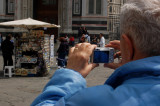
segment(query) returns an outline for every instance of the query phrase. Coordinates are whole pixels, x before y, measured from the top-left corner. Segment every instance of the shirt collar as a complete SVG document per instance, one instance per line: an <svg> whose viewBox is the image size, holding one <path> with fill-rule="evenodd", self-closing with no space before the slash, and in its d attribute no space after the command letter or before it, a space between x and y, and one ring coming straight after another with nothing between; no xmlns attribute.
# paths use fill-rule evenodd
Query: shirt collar
<svg viewBox="0 0 160 106"><path fill-rule="evenodd" d="M141 77L145 75L146 77L146 75L155 76L160 76L160 56L153 56L155 57L150 57L134 61L128 63L116 69L115 71L108 79L105 83L106 84L110 85L114 88L115 88L120 85L126 80L133 78Z"/></svg>

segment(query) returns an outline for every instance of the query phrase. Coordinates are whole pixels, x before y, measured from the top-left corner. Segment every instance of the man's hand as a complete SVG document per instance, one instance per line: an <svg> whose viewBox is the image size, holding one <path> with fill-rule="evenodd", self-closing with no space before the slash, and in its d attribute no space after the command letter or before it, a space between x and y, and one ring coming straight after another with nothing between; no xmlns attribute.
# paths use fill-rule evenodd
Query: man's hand
<svg viewBox="0 0 160 106"><path fill-rule="evenodd" d="M109 44L106 45L106 47L111 47L117 50L120 50L120 41L118 40L113 40L115 41L110 41Z"/></svg>
<svg viewBox="0 0 160 106"><path fill-rule="evenodd" d="M72 69L79 72L84 77L86 77L90 72L92 70L99 65L97 64L93 64L95 63L89 64L89 60L91 55L93 51L97 46L96 45L92 45L89 43L81 43L79 44L78 44L74 47L71 48L70 51L68 59L67 68Z"/></svg>
<svg viewBox="0 0 160 106"><path fill-rule="evenodd" d="M115 41L110 41L109 44L108 44L104 47L111 47L115 49L116 50L117 50L119 51L115 53L114 58L118 58L118 61L120 62L116 63L108 63L104 64L104 67L109 67L107 68L115 69L123 65L122 64L122 63L119 57L121 56L120 45L120 41L118 40L113 40Z"/></svg>

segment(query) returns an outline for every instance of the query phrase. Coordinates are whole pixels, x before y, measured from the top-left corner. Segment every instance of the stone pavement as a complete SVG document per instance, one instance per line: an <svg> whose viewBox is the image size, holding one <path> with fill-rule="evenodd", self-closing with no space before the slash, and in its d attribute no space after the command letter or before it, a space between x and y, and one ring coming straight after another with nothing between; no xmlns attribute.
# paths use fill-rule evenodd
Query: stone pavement
<svg viewBox="0 0 160 106"><path fill-rule="evenodd" d="M57 69L53 69L48 76L44 77L19 77L5 78L1 78L0 81L0 92L1 96L0 97L0 105L3 106L29 106L32 102L42 91L47 82L51 79L50 78L55 71ZM88 75L86 79L87 83L88 88L89 87L97 85L99 85L103 84L108 77L113 71L113 70L108 69L104 69L101 65L100 67L95 69Z"/></svg>
<svg viewBox="0 0 160 106"><path fill-rule="evenodd" d="M47 82L48 82L55 71L57 68L55 63L55 66L52 71L51 71L48 73L50 74L45 77L16 77L8 78L1 76L0 79L0 95L1 93L0 100L0 106L29 106L32 102L42 91ZM111 75L113 71L112 69L104 68L102 64L100 64L100 66L96 68L88 75L86 79L87 83L88 88L89 87L97 85L100 85L104 83L107 78ZM1 55L0 56L0 69L1 73L2 73L3 73L2 69L3 63L3 59Z"/></svg>

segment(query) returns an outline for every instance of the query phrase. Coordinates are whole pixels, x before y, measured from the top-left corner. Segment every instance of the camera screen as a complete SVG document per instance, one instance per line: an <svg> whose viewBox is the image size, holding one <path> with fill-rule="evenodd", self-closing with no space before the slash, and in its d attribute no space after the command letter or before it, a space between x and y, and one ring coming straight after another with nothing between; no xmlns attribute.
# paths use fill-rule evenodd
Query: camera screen
<svg viewBox="0 0 160 106"><path fill-rule="evenodd" d="M94 51L93 63L108 63L109 61L109 51Z"/></svg>

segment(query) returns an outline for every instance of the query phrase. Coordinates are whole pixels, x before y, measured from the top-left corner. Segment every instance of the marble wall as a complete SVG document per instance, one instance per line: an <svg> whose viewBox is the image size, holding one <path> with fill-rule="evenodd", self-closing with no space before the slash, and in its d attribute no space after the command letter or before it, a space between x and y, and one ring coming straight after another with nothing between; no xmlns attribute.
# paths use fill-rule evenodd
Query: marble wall
<svg viewBox="0 0 160 106"><path fill-rule="evenodd" d="M107 29L107 0L102 0L101 7L101 14L97 15L98 14L88 14L88 12L89 0L58 0L58 24L62 27L58 29L58 33L61 34L66 34L64 33L73 34L77 34L78 32L78 28L81 26L85 26L87 27L90 34L97 34L101 33L108 34ZM30 17L33 18L34 13L33 0L15 0L15 11L14 15L10 16L9 18L13 20L23 19L26 18ZM0 15L3 13L5 14L5 10L6 10L3 4L7 1L5 0L0 0ZM74 5L72 4L76 2L78 4ZM1 20L2 16L0 16L0 17ZM4 17L5 19L8 17Z"/></svg>

